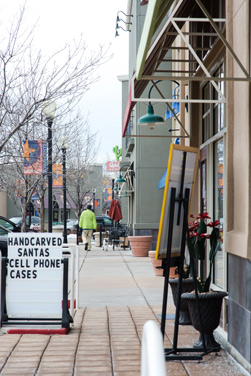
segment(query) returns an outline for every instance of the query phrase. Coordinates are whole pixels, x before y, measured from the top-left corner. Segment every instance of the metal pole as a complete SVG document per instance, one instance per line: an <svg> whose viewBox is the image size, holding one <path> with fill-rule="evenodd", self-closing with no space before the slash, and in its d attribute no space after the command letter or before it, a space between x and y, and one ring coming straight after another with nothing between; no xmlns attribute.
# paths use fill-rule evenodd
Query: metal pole
<svg viewBox="0 0 251 376"><path fill-rule="evenodd" d="M31 218L32 212L31 214L32 205L30 200L29 202L29 215L28 226L30 229L31 223Z"/></svg>
<svg viewBox="0 0 251 376"><path fill-rule="evenodd" d="M63 158L63 162L62 166L63 170L63 204L64 222L64 231L63 235L64 239L64 243L67 243L67 233L66 216L66 148L62 148Z"/></svg>
<svg viewBox="0 0 251 376"><path fill-rule="evenodd" d="M95 193L93 190L93 211L95 215Z"/></svg>
<svg viewBox="0 0 251 376"><path fill-rule="evenodd" d="M52 190L52 125L53 121L52 119L48 119L48 141L47 139L48 145L48 232L52 234L52 227L53 209Z"/></svg>
<svg viewBox="0 0 251 376"><path fill-rule="evenodd" d="M112 199L114 199L114 185L115 179L112 179Z"/></svg>

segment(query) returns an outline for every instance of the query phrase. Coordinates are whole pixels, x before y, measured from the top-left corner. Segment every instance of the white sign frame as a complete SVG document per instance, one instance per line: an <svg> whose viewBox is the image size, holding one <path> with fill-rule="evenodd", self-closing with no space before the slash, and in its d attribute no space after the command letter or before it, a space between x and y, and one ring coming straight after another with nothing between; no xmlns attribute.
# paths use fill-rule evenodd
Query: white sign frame
<svg viewBox="0 0 251 376"><path fill-rule="evenodd" d="M63 281L62 247L63 241L61 234L51 233L8 233L8 255L7 274L6 301L7 313L9 317L39 317L43 316L50 317L62 317Z"/></svg>

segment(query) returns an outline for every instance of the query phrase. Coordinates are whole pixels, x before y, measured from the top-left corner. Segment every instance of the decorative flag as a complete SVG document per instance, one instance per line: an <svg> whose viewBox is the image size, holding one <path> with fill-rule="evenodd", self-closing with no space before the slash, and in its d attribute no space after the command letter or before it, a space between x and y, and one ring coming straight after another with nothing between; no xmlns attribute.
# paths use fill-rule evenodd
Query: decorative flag
<svg viewBox="0 0 251 376"><path fill-rule="evenodd" d="M63 177L62 168L62 164L53 164L52 169L52 177L53 181L52 186L55 188L59 188L63 186Z"/></svg>
<svg viewBox="0 0 251 376"><path fill-rule="evenodd" d="M95 208L100 208L100 199L95 199Z"/></svg>
<svg viewBox="0 0 251 376"><path fill-rule="evenodd" d="M21 198L25 196L25 184L23 180L16 180L16 191L15 189L16 195L17 197Z"/></svg>
<svg viewBox="0 0 251 376"><path fill-rule="evenodd" d="M47 146L45 141L41 140L25 140L24 142L23 140L24 150L24 175L39 175L46 174L47 170Z"/></svg>
<svg viewBox="0 0 251 376"><path fill-rule="evenodd" d="M112 201L112 189L110 188L106 188L104 191L104 200L105 202L110 201Z"/></svg>

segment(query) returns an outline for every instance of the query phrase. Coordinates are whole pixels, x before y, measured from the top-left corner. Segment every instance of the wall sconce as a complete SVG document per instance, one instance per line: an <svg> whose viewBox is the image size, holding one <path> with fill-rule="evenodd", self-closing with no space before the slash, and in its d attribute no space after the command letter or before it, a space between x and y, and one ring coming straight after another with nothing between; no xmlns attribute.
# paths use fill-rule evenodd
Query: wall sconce
<svg viewBox="0 0 251 376"><path fill-rule="evenodd" d="M128 15L126 14L122 11L118 11L117 14L117 22L121 20L118 15L119 13L123 13L126 17L133 17L132 13L131 15Z"/></svg>
<svg viewBox="0 0 251 376"><path fill-rule="evenodd" d="M171 118L180 111L180 103L178 102L173 102L171 105L172 111L170 111L168 105L166 111L165 120ZM174 93L171 99L178 99L179 97L179 85L174 89ZM176 93L176 91L178 88L178 93Z"/></svg>
<svg viewBox="0 0 251 376"><path fill-rule="evenodd" d="M123 178L121 172L118 178L117 178L115 182L116 182L117 185L121 185L127 181Z"/></svg>
<svg viewBox="0 0 251 376"><path fill-rule="evenodd" d="M156 125L161 125L165 122L163 118L161 116L154 114L153 106L152 105L150 101L149 102L148 107L147 114L143 116L138 120L137 124L140 125L148 126L150 130L151 129L154 129ZM160 82L162 80L158 80L153 84L149 90L148 95L149 100L150 98L151 92L154 86Z"/></svg>
<svg viewBox="0 0 251 376"><path fill-rule="evenodd" d="M120 168L119 172L120 172L118 179L116 179L115 184L116 182L116 186L113 191L121 197L127 197L134 191L132 183L132 176L135 176L135 174L133 170L131 168L131 164L127 164L129 165L124 165ZM128 168L125 173L123 177L120 171L126 167L128 167Z"/></svg>
<svg viewBox="0 0 251 376"><path fill-rule="evenodd" d="M128 29L128 30L125 29L117 24L116 25L116 30L115 37L119 36L119 34L117 30L118 29L122 29L124 31L130 32L132 31Z"/></svg>
<svg viewBox="0 0 251 376"><path fill-rule="evenodd" d="M121 30L131 32L131 30L127 29L122 28L124 27L119 26L118 22L122 21L124 24L128 25L132 25L132 22L127 22L122 19L118 16L119 13L123 13L126 17L133 17L133 15L128 15L123 12L123 11L119 11L117 12L116 25L116 30L115 37L119 36L118 29L123 29Z"/></svg>

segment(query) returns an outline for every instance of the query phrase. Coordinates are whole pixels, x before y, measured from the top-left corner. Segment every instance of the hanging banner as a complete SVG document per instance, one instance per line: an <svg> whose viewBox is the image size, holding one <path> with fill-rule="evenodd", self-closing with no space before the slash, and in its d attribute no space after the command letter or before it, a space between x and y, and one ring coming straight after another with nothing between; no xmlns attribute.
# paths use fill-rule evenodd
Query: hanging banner
<svg viewBox="0 0 251 376"><path fill-rule="evenodd" d="M110 201L112 201L112 188L107 188L105 189L104 190L104 200L105 202Z"/></svg>
<svg viewBox="0 0 251 376"><path fill-rule="evenodd" d="M16 195L17 197L22 198L25 196L25 184L23 180L16 180L16 190L15 188Z"/></svg>
<svg viewBox="0 0 251 376"><path fill-rule="evenodd" d="M62 253L62 237L60 234L40 233L8 233L8 264L6 301L8 316L15 316L28 317L39 316L44 313L47 316L57 316L62 314L63 278Z"/></svg>
<svg viewBox="0 0 251 376"><path fill-rule="evenodd" d="M25 140L24 142L23 140L24 150L24 175L39 175L46 174L47 172L47 146L46 141L40 140Z"/></svg>
<svg viewBox="0 0 251 376"><path fill-rule="evenodd" d="M100 199L95 199L95 208L100 208Z"/></svg>
<svg viewBox="0 0 251 376"><path fill-rule="evenodd" d="M62 168L62 164L53 164L52 169L53 182L52 185L55 188L61 188L63 185L63 177Z"/></svg>

